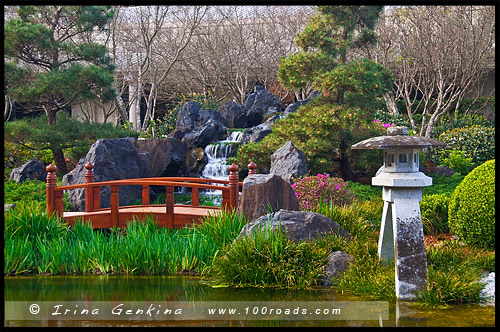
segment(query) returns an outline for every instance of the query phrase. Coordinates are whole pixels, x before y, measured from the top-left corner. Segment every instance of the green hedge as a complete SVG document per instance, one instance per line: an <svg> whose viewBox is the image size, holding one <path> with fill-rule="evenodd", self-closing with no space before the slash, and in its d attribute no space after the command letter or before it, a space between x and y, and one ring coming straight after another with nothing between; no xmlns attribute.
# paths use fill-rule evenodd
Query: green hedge
<svg viewBox="0 0 500 332"><path fill-rule="evenodd" d="M449 227L452 233L457 234L466 244L492 249L495 247L495 160L493 159L476 168L466 176L460 185L456 189L451 198L448 211L449 221Z"/></svg>

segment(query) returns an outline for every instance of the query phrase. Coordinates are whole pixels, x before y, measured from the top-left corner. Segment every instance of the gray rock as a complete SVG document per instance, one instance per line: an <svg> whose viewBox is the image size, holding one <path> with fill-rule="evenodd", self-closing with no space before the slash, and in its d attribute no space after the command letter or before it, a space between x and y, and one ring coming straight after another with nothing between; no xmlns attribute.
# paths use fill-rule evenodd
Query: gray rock
<svg viewBox="0 0 500 332"><path fill-rule="evenodd" d="M15 208L16 204L5 204L4 202L4 212L13 211Z"/></svg>
<svg viewBox="0 0 500 332"><path fill-rule="evenodd" d="M281 111L281 106L278 97L271 93L263 87L259 86L255 86L254 92L248 95L244 103L243 108L246 112L246 116L247 126L252 127L260 124L265 120L265 116Z"/></svg>
<svg viewBox="0 0 500 332"><path fill-rule="evenodd" d="M279 211L265 215L253 220L243 227L238 236L251 236L256 232L266 231L270 229L274 230L281 229L290 241L298 242L301 241L308 241L332 233L337 234L340 236L350 237L350 234L339 225L331 219L323 215L317 213L304 211L292 211L281 209Z"/></svg>
<svg viewBox="0 0 500 332"><path fill-rule="evenodd" d="M241 106L237 104L232 100L224 105L220 106L218 111L224 118L223 122L226 127L231 128L243 128L247 127L246 114L245 110Z"/></svg>
<svg viewBox="0 0 500 332"><path fill-rule="evenodd" d="M80 160L75 169L63 176L62 182L62 186L85 183L85 174L86 170L83 166L89 162L94 165L94 182L99 182L126 179L135 178L142 178L149 177L151 170L150 162L151 158L149 153L141 151L134 143L134 138L127 137L118 139L101 139L96 141L91 147L85 158ZM142 197L142 188L139 186L119 186L119 205L129 205ZM84 189L68 190L69 201L80 211L84 210ZM107 186L101 188L101 208L110 207L110 188Z"/></svg>
<svg viewBox="0 0 500 332"><path fill-rule="evenodd" d="M291 141L287 141L285 144L274 152L271 157L271 164L270 173L276 174L282 177L285 181L292 182L292 178L298 178L303 175L307 174L307 167L306 160L304 154L300 150L295 147Z"/></svg>
<svg viewBox="0 0 500 332"><path fill-rule="evenodd" d="M196 117L200 109L199 105L195 102L189 102L185 104L182 107L179 111L177 116L176 127L183 127L191 130L195 128Z"/></svg>
<svg viewBox="0 0 500 332"><path fill-rule="evenodd" d="M311 99L304 99L306 100L301 100L296 102L289 105L285 108L283 116L288 116L288 114L296 112L300 106L306 105L310 100Z"/></svg>
<svg viewBox="0 0 500 332"><path fill-rule="evenodd" d="M21 183L27 180L36 180L45 181L47 173L45 166L39 159L34 159L27 162L21 166L12 170L10 174L10 180L19 183Z"/></svg>
<svg viewBox="0 0 500 332"><path fill-rule="evenodd" d="M183 176L183 169L185 162L187 150L184 144L177 139L169 137L167 138L142 140L138 140L134 143L139 150L150 155L150 165L151 171L148 177Z"/></svg>
<svg viewBox="0 0 500 332"><path fill-rule="evenodd" d="M449 177L456 173L454 170L446 166L438 166L430 168L429 173L430 174L437 174L443 176Z"/></svg>
<svg viewBox="0 0 500 332"><path fill-rule="evenodd" d="M332 286L333 279L338 278L339 274L345 271L353 260L352 256L342 251L335 251L330 254L328 258L328 262L325 268L324 272L325 274L323 280L323 285L328 286Z"/></svg>
<svg viewBox="0 0 500 332"><path fill-rule="evenodd" d="M246 129L242 140L242 144L245 144L249 142L258 142L262 140L266 136L273 132L271 127L274 122L280 118L280 115L273 115L265 122L253 127Z"/></svg>
<svg viewBox="0 0 500 332"><path fill-rule="evenodd" d="M193 148L187 152L185 160L185 175L189 177L199 177L204 167L207 163L208 159L203 149L201 148Z"/></svg>
<svg viewBox="0 0 500 332"><path fill-rule="evenodd" d="M222 140L227 137L227 128L220 122L213 120L209 120L204 126L198 129L189 132L182 138L181 142L185 144L187 149L191 149L195 147L199 147L204 148L211 143Z"/></svg>
<svg viewBox="0 0 500 332"><path fill-rule="evenodd" d="M275 211L279 209L294 210L299 210L299 203L291 185L279 176L274 174L253 174L246 177L243 183L243 188L237 210L244 214L247 220L252 220L267 214L270 210Z"/></svg>

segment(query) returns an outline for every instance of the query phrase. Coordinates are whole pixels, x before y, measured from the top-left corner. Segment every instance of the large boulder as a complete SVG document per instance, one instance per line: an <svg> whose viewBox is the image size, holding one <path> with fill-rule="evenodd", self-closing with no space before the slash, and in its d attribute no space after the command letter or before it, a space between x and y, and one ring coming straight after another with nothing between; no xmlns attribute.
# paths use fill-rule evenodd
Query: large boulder
<svg viewBox="0 0 500 332"><path fill-rule="evenodd" d="M229 101L229 102L219 107L218 111L224 118L223 122L226 127L231 128L247 128L246 114L245 110L241 106L237 104L233 101Z"/></svg>
<svg viewBox="0 0 500 332"><path fill-rule="evenodd" d="M176 124L176 128L181 127L193 130L196 126L196 117L201 107L195 102L187 102L179 111L177 117Z"/></svg>
<svg viewBox="0 0 500 332"><path fill-rule="evenodd" d="M179 176L183 176L183 172L187 151L185 145L177 139L168 137L166 138L158 139L138 140L134 143L140 151L149 153L150 157L151 173L146 177L158 177Z"/></svg>
<svg viewBox="0 0 500 332"><path fill-rule="evenodd" d="M255 86L254 92L248 95L244 103L243 107L246 113L246 119L248 127L252 127L258 125L263 122L266 118L278 112L281 112L281 107L280 102L278 97L268 91L268 90L261 86Z"/></svg>
<svg viewBox="0 0 500 332"><path fill-rule="evenodd" d="M191 131L185 134L181 141L185 144L188 149L191 149L197 147L204 148L211 143L225 139L227 136L227 128L220 122L214 120L210 120L202 127Z"/></svg>
<svg viewBox="0 0 500 332"><path fill-rule="evenodd" d="M63 186L75 184L80 184L85 183L85 174L86 170L84 166L89 162L94 165L94 181L98 182L136 178L142 178L149 177L151 173L150 159L150 154L142 151L135 145L133 138L128 137L117 139L98 139L91 147L85 158L80 160L75 169L63 176L62 183ZM142 197L142 188L139 186L120 186L119 191L119 205L129 205ZM84 189L68 190L68 197L70 202L80 211L84 210ZM101 188L101 208L110 207L110 188L107 186Z"/></svg>
<svg viewBox="0 0 500 332"><path fill-rule="evenodd" d="M290 104L286 107L284 111L283 116L288 116L288 114L296 112L300 106L306 105L310 100L311 99L304 99L306 100L301 100L294 103Z"/></svg>
<svg viewBox="0 0 500 332"><path fill-rule="evenodd" d="M47 173L45 165L38 159L34 159L27 162L21 166L13 169L10 174L9 180L21 183L27 180L36 180L45 181Z"/></svg>
<svg viewBox="0 0 500 332"><path fill-rule="evenodd" d="M198 147L204 148L209 144L224 139L227 135L227 129L224 123L224 117L217 111L201 109L196 102L187 102L179 111L176 123L176 130L168 136L174 138L181 140L186 146L188 150Z"/></svg>
<svg viewBox="0 0 500 332"><path fill-rule="evenodd" d="M267 214L271 208L274 212L279 209L294 210L299 210L299 203L291 185L279 176L274 174L251 174L244 179L243 183L243 187L237 210L243 213L248 220L252 220Z"/></svg>
<svg viewBox="0 0 500 332"><path fill-rule="evenodd" d="M185 175L189 177L199 177L208 161L208 157L207 156L202 148L194 148L189 150L186 155L184 169L185 167Z"/></svg>
<svg viewBox="0 0 500 332"><path fill-rule="evenodd" d="M272 173L280 176L286 181L290 183L292 182L292 178L298 178L303 175L307 174L307 167L306 160L304 154L300 150L295 147L291 141L287 141L284 145L275 151L271 156L271 164L270 173Z"/></svg>
<svg viewBox="0 0 500 332"><path fill-rule="evenodd" d="M338 236L351 237L350 233L343 229L338 223L327 217L318 213L305 211L292 211L281 209L279 211L265 215L253 220L243 227L239 236L252 236L253 233L270 229L274 230L281 229L290 241L299 242L312 240L327 234L337 234Z"/></svg>
<svg viewBox="0 0 500 332"><path fill-rule="evenodd" d="M271 127L273 123L281 117L277 114L272 116L263 123L245 130L241 143L245 144L249 142L258 142L262 140L266 136L273 132Z"/></svg>

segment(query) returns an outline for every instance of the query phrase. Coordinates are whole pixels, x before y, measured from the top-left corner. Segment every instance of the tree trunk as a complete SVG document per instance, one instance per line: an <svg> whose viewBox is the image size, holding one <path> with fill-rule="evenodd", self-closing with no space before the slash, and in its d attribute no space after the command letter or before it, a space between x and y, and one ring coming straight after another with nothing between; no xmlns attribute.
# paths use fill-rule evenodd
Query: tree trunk
<svg viewBox="0 0 500 332"><path fill-rule="evenodd" d="M52 151L56 165L57 169L57 173L60 177L68 173L68 171L63 151L60 146L57 146L51 145L50 150Z"/></svg>
<svg viewBox="0 0 500 332"><path fill-rule="evenodd" d="M340 169L343 180L348 181L346 180L351 180L351 181L355 180L354 174L352 172L349 161L347 153L348 146L347 141L347 137L345 132L342 128L340 134Z"/></svg>

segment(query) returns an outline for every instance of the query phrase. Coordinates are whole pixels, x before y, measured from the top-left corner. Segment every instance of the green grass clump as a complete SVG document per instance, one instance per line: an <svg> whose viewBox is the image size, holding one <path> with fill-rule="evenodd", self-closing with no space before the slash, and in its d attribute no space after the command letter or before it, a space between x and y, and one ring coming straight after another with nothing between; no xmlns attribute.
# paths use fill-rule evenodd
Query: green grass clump
<svg viewBox="0 0 500 332"><path fill-rule="evenodd" d="M345 251L352 256L354 261L350 264L348 269L344 273L340 274L334 285L337 290L381 300L395 300L395 287L394 264L383 265L378 256L377 249L377 243L372 241L367 242L362 239L355 238L346 246Z"/></svg>
<svg viewBox="0 0 500 332"><path fill-rule="evenodd" d="M4 275L29 274L83 274L87 273L98 274L106 273L125 274L147 274L151 275L162 274L175 274L179 272L201 272L210 266L217 252L234 239L245 223L244 217L234 211L205 218L203 223L189 228L177 229L159 228L152 217L143 222L132 222L124 229L113 229L109 232L94 229L88 224L76 223L74 227L69 227L56 217L48 217L44 210L36 206L18 207L14 210L5 214L4 253L5 260Z"/></svg>
<svg viewBox="0 0 500 332"><path fill-rule="evenodd" d="M253 286L297 288L301 289L319 284L323 276L323 271L329 252L313 242L302 242L296 243L289 240L281 230L262 229L250 235L238 237L231 246L227 247L214 262L212 267L214 275L223 282L231 286Z"/></svg>

